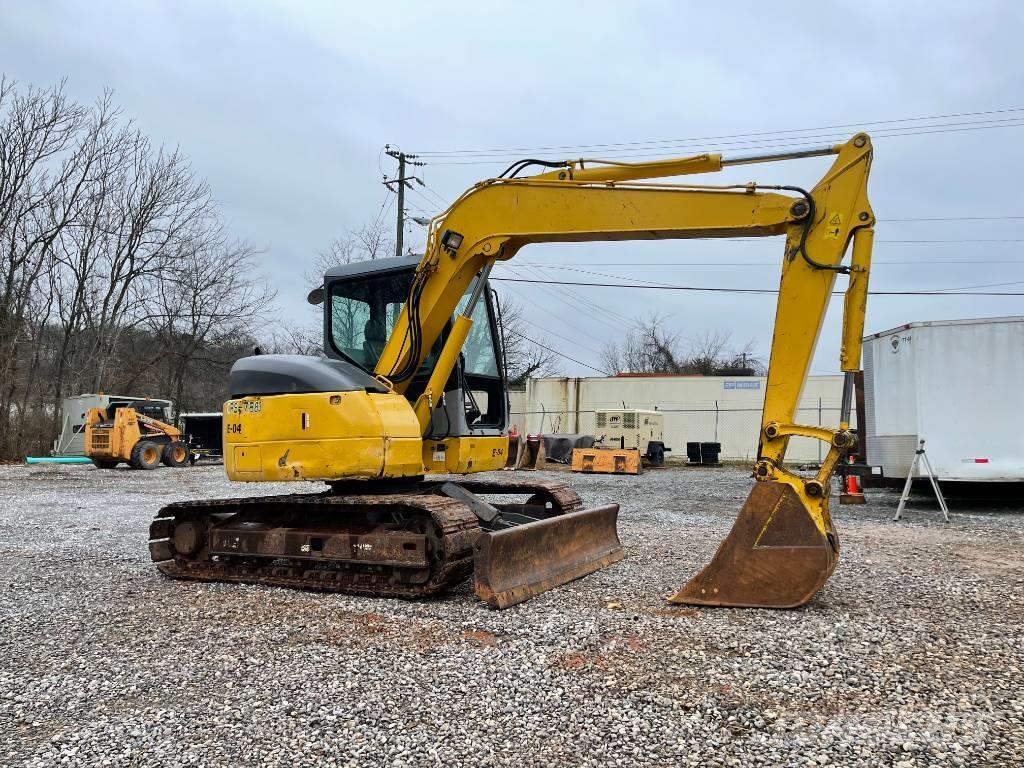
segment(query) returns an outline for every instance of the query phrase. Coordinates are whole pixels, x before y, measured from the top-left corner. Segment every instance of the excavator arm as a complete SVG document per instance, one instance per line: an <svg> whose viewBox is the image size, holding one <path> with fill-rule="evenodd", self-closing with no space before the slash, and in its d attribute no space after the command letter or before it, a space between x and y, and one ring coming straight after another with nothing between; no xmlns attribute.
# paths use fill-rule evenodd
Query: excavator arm
<svg viewBox="0 0 1024 768"><path fill-rule="evenodd" d="M673 602L714 605L791 607L803 604L822 586L835 568L840 547L827 510L831 476L840 457L856 439L849 429L853 374L859 369L874 222L866 191L872 153L869 136L859 133L844 144L797 152L729 158L714 154L641 164L578 160L533 177L492 179L473 186L431 223L426 252L416 271L409 297L373 372L391 390L402 394L467 293L470 298L452 325L426 386L413 407L424 436L472 325L472 315L494 263L511 259L530 243L786 236L754 488L713 562L672 597ZM840 365L846 376L839 429L798 425L794 420L836 277L847 273ZM666 178L717 171L731 165L771 162L820 155L835 155L831 168L809 192L794 186L680 184L665 182ZM828 443L830 452L815 478L799 477L784 466L787 445L792 436L810 437Z"/></svg>

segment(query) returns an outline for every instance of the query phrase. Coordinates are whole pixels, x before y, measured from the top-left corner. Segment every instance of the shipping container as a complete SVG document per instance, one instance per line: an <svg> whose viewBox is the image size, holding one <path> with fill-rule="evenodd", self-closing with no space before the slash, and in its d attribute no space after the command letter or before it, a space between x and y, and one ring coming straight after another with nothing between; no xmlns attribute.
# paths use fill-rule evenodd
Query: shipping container
<svg viewBox="0 0 1024 768"><path fill-rule="evenodd" d="M864 338L864 397L867 463L881 466L886 479L905 480L920 440L924 438L926 452L939 480L957 482L1024 482L1024 395L1024 316L911 323Z"/></svg>

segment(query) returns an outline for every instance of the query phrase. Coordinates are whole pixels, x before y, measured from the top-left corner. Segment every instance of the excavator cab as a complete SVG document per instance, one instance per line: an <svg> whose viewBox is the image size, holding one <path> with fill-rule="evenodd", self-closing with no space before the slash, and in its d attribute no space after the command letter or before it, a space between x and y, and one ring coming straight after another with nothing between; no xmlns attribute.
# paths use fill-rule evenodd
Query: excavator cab
<svg viewBox="0 0 1024 768"><path fill-rule="evenodd" d="M324 305L324 355L330 358L354 364L368 374L374 371L408 297L421 256L413 256L351 263L333 268L326 273L323 288L312 292L310 302ZM508 399L504 354L501 344L499 307L489 289L473 310L473 325L444 389L444 396L435 405L429 434L436 437L497 436L504 434L508 416ZM452 327L450 322L434 344L412 379L406 395L412 399L422 394ZM455 315L461 314L470 298L468 291L459 302Z"/></svg>

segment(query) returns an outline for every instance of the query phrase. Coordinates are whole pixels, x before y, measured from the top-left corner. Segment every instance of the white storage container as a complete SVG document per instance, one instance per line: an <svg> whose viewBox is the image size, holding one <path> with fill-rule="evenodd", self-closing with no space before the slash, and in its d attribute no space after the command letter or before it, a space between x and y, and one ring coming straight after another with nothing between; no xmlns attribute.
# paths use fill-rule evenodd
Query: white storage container
<svg viewBox="0 0 1024 768"><path fill-rule="evenodd" d="M882 466L885 477L905 480L920 439L924 439L927 454L940 481L986 482L1024 482L1024 316L951 321L915 322L864 338L865 407L867 462Z"/></svg>

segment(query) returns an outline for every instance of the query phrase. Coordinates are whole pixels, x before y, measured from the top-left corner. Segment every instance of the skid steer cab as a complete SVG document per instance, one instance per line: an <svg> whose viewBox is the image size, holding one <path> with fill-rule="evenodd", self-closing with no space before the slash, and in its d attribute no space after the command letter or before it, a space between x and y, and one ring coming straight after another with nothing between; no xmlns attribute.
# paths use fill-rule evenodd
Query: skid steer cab
<svg viewBox="0 0 1024 768"><path fill-rule="evenodd" d="M161 406L138 403L134 407L114 406L107 409L95 408L89 410L86 417L85 453L99 469L111 469L124 462L134 469L153 469L162 464L171 467L183 467L189 464L189 452L180 430L157 417L167 418ZM145 412L157 409L151 414Z"/></svg>

